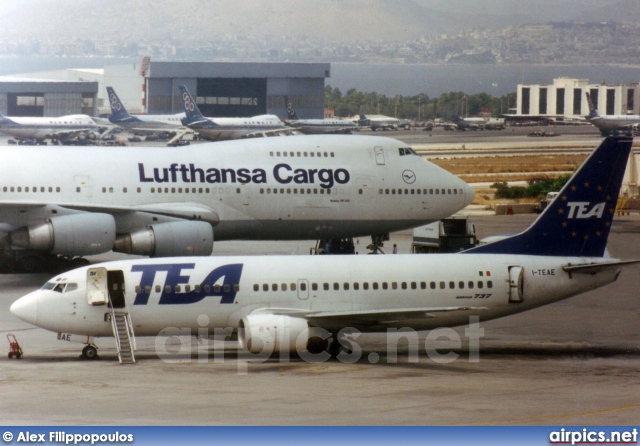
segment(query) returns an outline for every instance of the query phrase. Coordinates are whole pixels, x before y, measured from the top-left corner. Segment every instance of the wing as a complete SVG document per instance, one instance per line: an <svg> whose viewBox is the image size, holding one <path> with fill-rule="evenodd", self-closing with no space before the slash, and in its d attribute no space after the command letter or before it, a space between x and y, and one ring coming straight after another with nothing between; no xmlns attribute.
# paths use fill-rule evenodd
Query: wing
<svg viewBox="0 0 640 446"><path fill-rule="evenodd" d="M4 202L0 201L0 222L9 225L8 230L46 219L54 215L63 215L77 212L104 213L116 216L128 213L132 214L139 213L147 215L188 220L201 220L216 226L220 220L218 214L208 207L197 203L162 203L150 205L128 206L118 206L59 203L55 204L33 201L15 202L17 201Z"/></svg>
<svg viewBox="0 0 640 446"><path fill-rule="evenodd" d="M62 130L53 132L47 135L48 138L61 139L65 139L82 136L98 131L98 129L83 128L85 129Z"/></svg>
<svg viewBox="0 0 640 446"><path fill-rule="evenodd" d="M426 319L437 318L438 314L459 312L460 313L470 313L488 310L486 307L455 306L457 307L438 307L404 308L380 310L329 311L311 311L298 309L276 308L268 308L255 311L262 313L268 313L296 317L300 317L308 320L311 325L325 327L362 326L378 326L391 324L405 320Z"/></svg>

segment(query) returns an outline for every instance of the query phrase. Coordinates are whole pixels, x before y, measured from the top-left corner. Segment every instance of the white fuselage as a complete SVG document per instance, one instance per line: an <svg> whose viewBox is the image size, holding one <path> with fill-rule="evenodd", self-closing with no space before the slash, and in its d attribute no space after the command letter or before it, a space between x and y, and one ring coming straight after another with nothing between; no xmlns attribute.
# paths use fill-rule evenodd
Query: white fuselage
<svg viewBox="0 0 640 446"><path fill-rule="evenodd" d="M111 272L121 271L124 279L124 301L116 305L129 313L136 336L155 336L171 326L197 334L199 329L238 328L240 320L251 313L290 314L333 332L348 327L370 332L403 327L419 330L467 324L471 315L486 320L520 312L544 305L608 284L616 279L619 272L616 268L589 274L570 274L562 270L563 265L593 262L606 262L610 259L474 254L444 254L440 255L215 257L203 258L141 259L115 262L82 268L63 274L49 281L49 285L18 300L11 308L12 313L26 321L51 331L93 336L112 336L108 304L92 305L87 302L92 282L90 271L102 267ZM520 281L514 279L516 268L522 268ZM376 318L366 318L370 312L376 313Z"/></svg>
<svg viewBox="0 0 640 446"><path fill-rule="evenodd" d="M0 132L16 138L21 138L41 140L48 138L52 138L68 136L75 134L97 132L101 127L96 124L88 115L69 115L55 118L39 117L6 117L7 121L0 120Z"/></svg>
<svg viewBox="0 0 640 446"><path fill-rule="evenodd" d="M278 134L277 132L285 131L289 129L276 115L261 115L257 116L244 118L205 118L215 125L211 127L202 127L197 124L189 127L196 131L202 135L215 140L229 140L238 139L249 136L269 136Z"/></svg>
<svg viewBox="0 0 640 446"><path fill-rule="evenodd" d="M640 123L640 116L636 115L606 115L604 116L598 116L591 118L587 116L586 119L597 128L603 132L607 132L632 126L636 124Z"/></svg>
<svg viewBox="0 0 640 446"><path fill-rule="evenodd" d="M353 121L334 119L303 119L299 120L294 120L288 121L288 124L294 128L305 134L316 134L339 133L348 133L352 130L357 128L357 125Z"/></svg>
<svg viewBox="0 0 640 446"><path fill-rule="evenodd" d="M91 149L59 146L47 149L26 146L0 149L3 161L0 165L0 230L5 233L21 227L64 215L95 212L114 215L117 234L128 233L153 223L162 223L167 216L190 218L191 209L205 210L218 218L212 218L216 240L242 239L259 240L310 239L364 236L415 227L446 217L460 210L473 200L473 191L463 181L405 149L406 144L394 139L364 136L300 136L224 142L177 148L163 147L112 147Z"/></svg>

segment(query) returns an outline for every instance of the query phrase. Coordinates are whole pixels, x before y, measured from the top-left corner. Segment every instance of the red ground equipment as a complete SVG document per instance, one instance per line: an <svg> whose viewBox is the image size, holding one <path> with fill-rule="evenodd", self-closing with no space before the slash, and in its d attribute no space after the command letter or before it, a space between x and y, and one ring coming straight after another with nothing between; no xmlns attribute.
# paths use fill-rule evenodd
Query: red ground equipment
<svg viewBox="0 0 640 446"><path fill-rule="evenodd" d="M6 336L9 342L10 346L10 350L8 354L8 358L10 359L15 356L16 359L20 359L22 357L23 353L23 352L14 334L7 334Z"/></svg>

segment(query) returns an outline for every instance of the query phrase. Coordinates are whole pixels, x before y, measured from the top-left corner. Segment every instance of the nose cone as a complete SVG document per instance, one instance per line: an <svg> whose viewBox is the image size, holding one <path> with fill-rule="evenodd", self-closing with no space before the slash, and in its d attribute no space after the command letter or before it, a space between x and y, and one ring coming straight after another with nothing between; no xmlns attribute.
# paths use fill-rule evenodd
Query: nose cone
<svg viewBox="0 0 640 446"><path fill-rule="evenodd" d="M472 203L475 197L475 192L472 187L465 183L464 182L463 190L464 188L465 206L466 206Z"/></svg>
<svg viewBox="0 0 640 446"><path fill-rule="evenodd" d="M10 310L11 313L18 318L26 322L36 325L37 319L37 315L38 291L36 291L20 298L11 305Z"/></svg>

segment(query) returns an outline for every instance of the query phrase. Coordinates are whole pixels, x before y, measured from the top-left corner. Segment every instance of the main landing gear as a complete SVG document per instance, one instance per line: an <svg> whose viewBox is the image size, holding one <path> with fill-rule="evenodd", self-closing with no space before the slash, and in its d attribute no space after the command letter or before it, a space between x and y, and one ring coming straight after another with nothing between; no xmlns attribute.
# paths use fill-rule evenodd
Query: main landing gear
<svg viewBox="0 0 640 446"><path fill-rule="evenodd" d="M320 337L310 337L307 347L307 351L312 354L318 354L326 350L330 354L332 358L335 358L342 352L350 355L353 351L353 346L350 341L349 341L343 337L340 337L338 333L333 333L331 337L324 339Z"/></svg>
<svg viewBox="0 0 640 446"><path fill-rule="evenodd" d="M97 351L97 347L91 344L88 344L83 348L81 356L83 359L92 360L97 358L98 356Z"/></svg>
<svg viewBox="0 0 640 446"><path fill-rule="evenodd" d="M372 243L367 246L367 249L371 250L370 254L384 254L381 248L384 246L384 241L389 241L389 234L374 235L371 235Z"/></svg>

